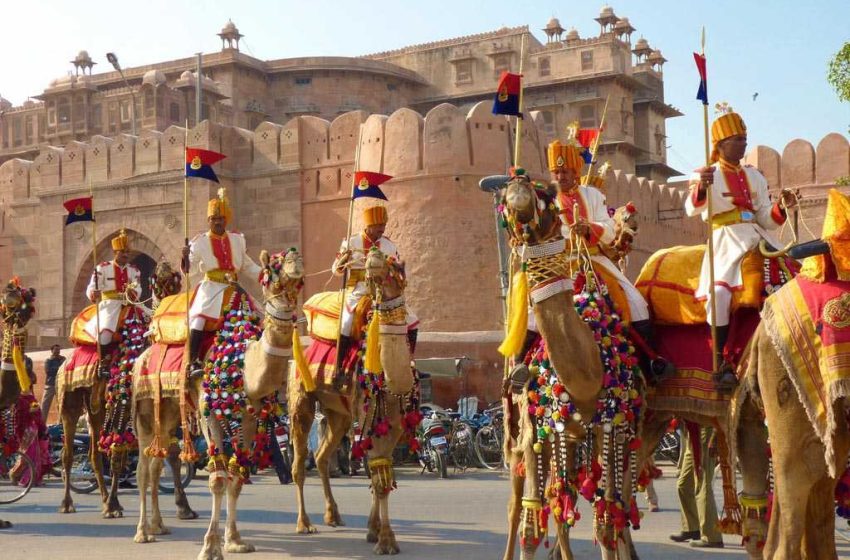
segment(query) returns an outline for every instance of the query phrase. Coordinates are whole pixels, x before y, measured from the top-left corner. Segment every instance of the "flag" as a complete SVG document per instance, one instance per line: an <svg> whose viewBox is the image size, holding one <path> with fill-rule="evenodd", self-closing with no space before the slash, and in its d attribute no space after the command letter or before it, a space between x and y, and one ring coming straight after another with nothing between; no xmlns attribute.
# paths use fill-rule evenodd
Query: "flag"
<svg viewBox="0 0 850 560"><path fill-rule="evenodd" d="M704 105L708 105L707 85L706 62L705 56L703 54L693 53L695 62L700 76L700 84L696 98L701 101Z"/></svg>
<svg viewBox="0 0 850 560"><path fill-rule="evenodd" d="M185 151L186 158L185 177L197 177L205 179L219 183L218 179L211 166L226 157L222 154L212 151L196 148L187 148Z"/></svg>
<svg viewBox="0 0 850 560"><path fill-rule="evenodd" d="M521 75L503 71L499 81L492 111L494 114L513 115L521 117L519 105L519 99L521 88Z"/></svg>
<svg viewBox="0 0 850 560"><path fill-rule="evenodd" d="M366 197L376 198L386 200L387 198L379 186L393 177L379 173L361 171L357 171L354 177L354 187L352 190L352 200L359 198Z"/></svg>
<svg viewBox="0 0 850 560"><path fill-rule="evenodd" d="M65 226L75 222L84 221L94 221L93 212L93 202L91 197L83 197L66 201L62 204L68 212L66 219Z"/></svg>
<svg viewBox="0 0 850 560"><path fill-rule="evenodd" d="M580 153L585 163L590 164L593 162L593 154L591 151L594 143L598 137L601 129L595 128L583 128L578 131L576 135L576 139L583 148L586 148Z"/></svg>

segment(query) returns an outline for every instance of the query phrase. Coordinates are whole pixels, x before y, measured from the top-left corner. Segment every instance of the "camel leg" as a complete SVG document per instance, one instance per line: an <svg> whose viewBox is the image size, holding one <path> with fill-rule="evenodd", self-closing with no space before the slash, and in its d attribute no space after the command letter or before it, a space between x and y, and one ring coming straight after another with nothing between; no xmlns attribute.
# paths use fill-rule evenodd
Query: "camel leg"
<svg viewBox="0 0 850 560"><path fill-rule="evenodd" d="M291 420L291 438L294 455L292 469L293 479L295 483L298 511L298 516L296 528L296 532L301 534L318 532L316 527L312 524L306 511L303 490L306 472L305 465L307 454L307 440L314 417L314 402L312 398L303 397L298 399Z"/></svg>
<svg viewBox="0 0 850 560"><path fill-rule="evenodd" d="M137 544L152 542L156 539L150 531L147 516L147 488L149 481L149 466L150 458L146 456L143 450L149 445L152 439L151 416L151 400L141 400L136 403L136 414L135 425L137 433L140 452L137 469L137 480L139 495L139 520L134 540Z"/></svg>
<svg viewBox="0 0 850 560"><path fill-rule="evenodd" d="M330 456L336 452L344 436L347 432L351 424L351 417L329 409L326 414L327 429L316 454L316 463L322 484L326 503L326 510L324 516L325 523L332 527L345 525L339 513L338 507L333 496L330 481L329 470Z"/></svg>
<svg viewBox="0 0 850 560"><path fill-rule="evenodd" d="M92 411L90 402L94 397L89 395L89 402L86 406L87 417L90 440L89 456L100 493L102 501L102 513L105 518L110 510L108 502L109 498L103 474L103 461L98 446L98 437L104 424L105 418L105 404L101 401L100 408L96 413ZM91 391L103 390L96 382ZM113 479L117 478L113 475Z"/></svg>
<svg viewBox="0 0 850 560"><path fill-rule="evenodd" d="M171 443L168 448L167 460L171 469L175 491L175 504L177 508L177 519L189 520L198 518L198 514L190 507L180 474L182 462L179 457L180 449L177 443ZM175 442L177 430L180 422L179 400L175 399L164 399L161 404L161 420L164 431L169 439L163 441Z"/></svg>
<svg viewBox="0 0 850 560"><path fill-rule="evenodd" d="M503 560L513 560L517 534L519 527L520 517L522 512L521 501L524 483L524 478L517 473L517 468L522 458L522 454L510 453L509 460L511 491L509 498L507 509L508 517L508 531L506 547Z"/></svg>
<svg viewBox="0 0 850 560"><path fill-rule="evenodd" d="M204 538L204 544L202 549L196 560L223 560L222 540L218 530L221 506L228 482L228 475L225 464L216 463L213 470L209 476L209 486L213 499L210 522L209 526ZM202 418L206 440L211 454L213 449L223 449L223 437L220 427L216 421L210 418L205 423Z"/></svg>
<svg viewBox="0 0 850 560"><path fill-rule="evenodd" d="M238 500L245 480L233 474L227 485L227 516L225 532L225 551L233 553L248 553L256 551L254 545L243 541L237 527ZM243 433L243 446L250 450L256 431L256 421L253 417L246 415L242 421ZM259 409L258 403L253 403L255 407Z"/></svg>
<svg viewBox="0 0 850 560"><path fill-rule="evenodd" d="M160 457L154 457L149 461L150 479L151 503L152 516L151 521L151 532L156 535L170 534L170 530L164 525L162 518L159 501L159 486L164 460Z"/></svg>
<svg viewBox="0 0 850 560"><path fill-rule="evenodd" d="M60 413L63 426L63 443L62 458L64 489L64 496L59 509L59 513L75 513L76 511L71 495L70 484L70 476L73 463L74 445L73 445L77 422L82 414L82 404L79 391L74 391L61 397L62 407Z"/></svg>
<svg viewBox="0 0 850 560"><path fill-rule="evenodd" d="M110 458L111 481L107 499L102 516L107 519L123 517L123 508L120 504L117 497L119 484L126 467L127 451L113 451Z"/></svg>

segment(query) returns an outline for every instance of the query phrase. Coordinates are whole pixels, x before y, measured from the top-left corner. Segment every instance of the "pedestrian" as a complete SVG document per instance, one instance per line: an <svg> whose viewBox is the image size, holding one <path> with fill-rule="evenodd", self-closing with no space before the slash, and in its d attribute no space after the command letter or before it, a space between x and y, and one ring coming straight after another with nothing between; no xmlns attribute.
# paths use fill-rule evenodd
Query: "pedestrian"
<svg viewBox="0 0 850 560"><path fill-rule="evenodd" d="M718 518L716 504L711 483L715 467L714 437L713 428L702 428L686 422L681 431L681 442L678 466L679 472L677 487L681 509L682 531L669 537L675 542L691 541L689 546L697 548L725 548L717 522ZM700 440L692 442L692 436L698 436Z"/></svg>
<svg viewBox="0 0 850 560"><path fill-rule="evenodd" d="M60 354L60 345L54 344L51 348L51 355L44 361L45 379L45 386L40 405L44 421L47 422L50 411L56 392L56 379L59 370L66 358Z"/></svg>

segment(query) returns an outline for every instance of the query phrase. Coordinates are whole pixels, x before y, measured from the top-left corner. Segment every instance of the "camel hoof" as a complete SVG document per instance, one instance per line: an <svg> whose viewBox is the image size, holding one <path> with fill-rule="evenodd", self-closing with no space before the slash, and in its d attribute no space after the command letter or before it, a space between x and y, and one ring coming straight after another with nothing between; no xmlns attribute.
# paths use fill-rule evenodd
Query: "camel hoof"
<svg viewBox="0 0 850 560"><path fill-rule="evenodd" d="M296 529L296 534L313 534L318 533L317 528L310 523L304 523L298 522Z"/></svg>
<svg viewBox="0 0 850 560"><path fill-rule="evenodd" d="M325 524L331 527L345 526L345 524L341 517L341 515L337 512L330 513L326 513L324 518Z"/></svg>
<svg viewBox="0 0 850 560"><path fill-rule="evenodd" d="M224 560L223 553L220 548L215 548L210 550L203 550L198 554L197 560Z"/></svg>
<svg viewBox="0 0 850 560"><path fill-rule="evenodd" d="M399 554L400 550L397 544L393 540L393 542L380 543L375 546L374 551L377 555L394 555Z"/></svg>
<svg viewBox="0 0 850 560"><path fill-rule="evenodd" d="M72 501L68 501L61 504L59 509L59 513L76 513L75 507Z"/></svg>
<svg viewBox="0 0 850 560"><path fill-rule="evenodd" d="M156 540L154 536L149 534L146 534L142 532L137 532L134 538L134 542L139 544L143 544L153 542Z"/></svg>
<svg viewBox="0 0 850 560"><path fill-rule="evenodd" d="M225 545L225 551L231 553L250 553L255 551L255 546L252 544L244 542L227 542Z"/></svg>
<svg viewBox="0 0 850 560"><path fill-rule="evenodd" d="M3 520L0 520L0 529L7 529L12 527L13 526L11 522Z"/></svg>
<svg viewBox="0 0 850 560"><path fill-rule="evenodd" d="M108 510L103 512L102 517L105 519L114 519L123 518L123 510L119 509L115 509L113 510Z"/></svg>
<svg viewBox="0 0 850 560"><path fill-rule="evenodd" d="M157 525L156 524L152 524L150 531L151 534L156 535L167 535L171 533L170 529L165 526L161 524Z"/></svg>
<svg viewBox="0 0 850 560"><path fill-rule="evenodd" d="M373 544L378 542L378 536L377 532L375 532L369 531L367 534L366 539L368 543L373 543Z"/></svg>
<svg viewBox="0 0 850 560"><path fill-rule="evenodd" d="M184 508L179 508L177 514L177 518L183 520L190 520L197 519L199 516L197 512L188 507Z"/></svg>

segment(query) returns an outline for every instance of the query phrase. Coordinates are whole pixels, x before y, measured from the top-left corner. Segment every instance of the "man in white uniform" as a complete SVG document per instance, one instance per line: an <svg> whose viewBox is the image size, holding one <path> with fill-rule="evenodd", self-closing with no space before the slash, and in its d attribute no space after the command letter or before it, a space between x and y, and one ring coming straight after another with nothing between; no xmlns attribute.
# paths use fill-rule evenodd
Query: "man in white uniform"
<svg viewBox="0 0 850 560"><path fill-rule="evenodd" d="M99 263L93 272L86 290L86 294L90 301L97 304L97 316L88 320L84 329L94 339L99 339L101 350L99 377L108 378L112 360L119 341L115 339L115 335L122 326L122 313L126 305L137 300L141 293L140 272L135 266L129 263L129 240L123 228L121 233L111 240L114 256L113 260Z"/></svg>
<svg viewBox="0 0 850 560"><path fill-rule="evenodd" d="M711 300L714 299L716 311L717 343L715 350L720 371L715 372L715 383L719 391L732 391L737 384L737 378L731 365L723 359L723 350L728 338L732 292L744 289L740 264L748 252L756 250L762 238L776 248L779 244L766 230L776 228L786 221L786 208L792 208L796 203L796 197L790 189L784 189L781 193L782 204L771 202L766 178L753 166L739 164L747 148L747 131L741 116L727 109L712 123L712 150L711 161L719 164L699 169L690 182L690 194L685 201L685 211L688 216L700 215L704 221L709 222L707 196L711 196L713 213L710 220L713 230L714 256L714 287L710 286L709 258L707 250L702 263L699 286L695 295L699 300L705 300L709 323L711 324Z"/></svg>
<svg viewBox="0 0 850 560"><path fill-rule="evenodd" d="M370 294L366 280L365 259L368 251L375 247L387 256L400 261L396 245L384 235L389 215L385 206L378 205L366 209L363 214L365 227L363 231L343 241L332 267L335 275L342 276L347 268L349 272L346 285L346 296L342 312L339 348L335 368L336 375L340 373L343 359L353 344L352 329L356 307L362 298ZM414 350L418 321L408 310L408 337L411 347L411 354Z"/></svg>
<svg viewBox="0 0 850 560"><path fill-rule="evenodd" d="M207 216L209 231L195 237L188 246L183 248L181 267L185 275L194 269L204 274L204 278L196 287L189 312L190 328L189 338L190 348L190 375L199 377L203 372L203 362L200 354L201 342L207 321L218 322L222 316L223 308L227 303L226 298L232 295L240 276L255 278L258 282L261 269L247 254L245 237L240 233L230 232L225 230L232 217L232 211L222 187L217 197L209 201Z"/></svg>

